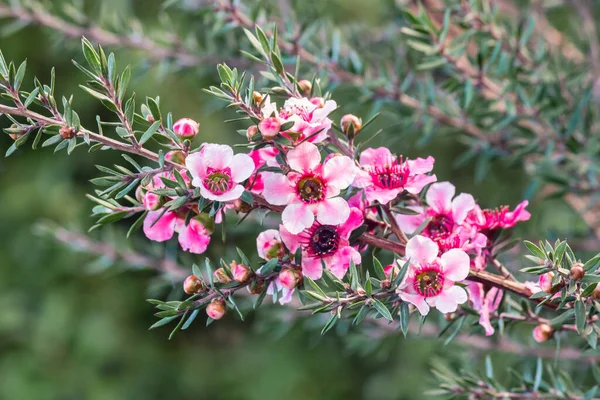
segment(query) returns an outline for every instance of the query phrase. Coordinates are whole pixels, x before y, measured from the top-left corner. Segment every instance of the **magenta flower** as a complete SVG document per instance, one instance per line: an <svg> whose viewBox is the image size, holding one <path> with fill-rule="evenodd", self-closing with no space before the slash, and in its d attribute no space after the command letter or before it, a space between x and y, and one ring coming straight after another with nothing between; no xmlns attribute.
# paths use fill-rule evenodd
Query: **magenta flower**
<svg viewBox="0 0 600 400"><path fill-rule="evenodd" d="M282 214L283 224L290 233L296 234L313 225L315 218L322 224L335 225L343 223L349 217L350 209L346 201L338 196L341 190L346 188L350 185L356 174L356 168L353 161L344 155L331 158L321 165L321 156L317 147L313 143L305 142L288 152L287 158L291 171L286 175L270 173L264 175L264 188L263 195L270 204L286 206Z"/></svg>
<svg viewBox="0 0 600 400"><path fill-rule="evenodd" d="M419 214L415 215L397 214L396 219L401 229L408 234L412 233L428 218L432 218L421 234L435 241L442 251L454 248L460 248L466 251L474 249L479 249L487 245L487 238L474 227L465 222L467 215L476 207L473 195L462 193L455 197L455 186L448 182L439 182L431 185L426 194L427 207L409 207Z"/></svg>
<svg viewBox="0 0 600 400"><path fill-rule="evenodd" d="M406 190L410 193L417 194L428 184L436 181L436 175L425 175L433 170L434 158L430 156L426 159L407 160L403 161L402 157L395 157L387 148L381 147L376 149L370 148L366 149L361 153L360 160L361 169L355 178L354 186L365 189L366 198L368 202L378 201L380 203L385 204L395 199L398 195Z"/></svg>
<svg viewBox="0 0 600 400"><path fill-rule="evenodd" d="M280 126L287 122L294 121L294 125L282 134L296 142L306 139L310 142L316 143L321 142L327 138L327 133L331 127L332 122L327 116L337 108L336 102L332 100L325 101L319 98L310 100L307 98L289 98L284 104L282 108L278 110L276 104L271 102L268 96L263 105L262 112L263 118L276 118L279 122ZM272 126L271 122L268 126Z"/></svg>
<svg viewBox="0 0 600 400"><path fill-rule="evenodd" d="M482 231L493 231L501 229L508 229L514 227L518 222L530 220L531 214L525 210L528 204L527 199L518 205L513 212L509 211L509 206L504 206L494 209L481 209L477 204L469 214L468 218L468 222L475 226Z"/></svg>
<svg viewBox="0 0 600 400"><path fill-rule="evenodd" d="M422 236L415 236L408 241L406 247L406 260L409 264L405 281L398 287L398 292L401 299L414 304L422 315L427 315L431 307L436 307L442 314L456 311L458 305L467 302L467 292L453 283L461 281L468 277L470 263L469 256L463 251L459 249L451 249L438 257L439 247L433 240Z"/></svg>
<svg viewBox="0 0 600 400"><path fill-rule="evenodd" d="M326 225L316 222L311 226L298 234L291 233L284 225L280 226L281 238L290 252L295 253L298 248L302 248L302 274L314 280L319 279L322 274L322 262L336 276L341 279L345 274L352 260L355 264L360 264L361 256L359 252L348 244L351 232L360 226L363 221L362 213L357 208L352 208L346 220L338 225Z"/></svg>
<svg viewBox="0 0 600 400"><path fill-rule="evenodd" d="M210 200L224 202L238 199L244 191L244 187L239 183L244 181L251 175L255 168L254 163L250 157L246 154L238 154L234 155L232 148L226 145L212 144L205 144L199 152L189 155L186 159L186 166L193 178L192 185L199 188L201 196Z"/></svg>
<svg viewBox="0 0 600 400"><path fill-rule="evenodd" d="M503 298L503 291L493 287L485 293L483 284L475 282L469 282L467 289L472 306L472 308L476 310L480 313L479 324L484 327L486 336L490 336L494 334L495 330L491 324L491 314L497 310Z"/></svg>
<svg viewBox="0 0 600 400"><path fill-rule="evenodd" d="M257 250L259 257L265 260L269 260L282 254L283 250L283 243L279 231L274 229L270 229L260 233L257 238ZM281 293L281 297L279 297L279 303L282 305L291 302L294 289L289 289L284 286L277 276L269 285L267 289L267 294L272 295L274 303L278 293Z"/></svg>
<svg viewBox="0 0 600 400"><path fill-rule="evenodd" d="M210 233L201 222L194 218L189 221L188 225L185 225L185 219L173 211L167 211L163 213L163 210L149 211L143 223L143 230L148 239L160 242L166 241L172 238L175 232L179 233L179 242L183 250L196 254L200 254L204 252L210 242Z"/></svg>

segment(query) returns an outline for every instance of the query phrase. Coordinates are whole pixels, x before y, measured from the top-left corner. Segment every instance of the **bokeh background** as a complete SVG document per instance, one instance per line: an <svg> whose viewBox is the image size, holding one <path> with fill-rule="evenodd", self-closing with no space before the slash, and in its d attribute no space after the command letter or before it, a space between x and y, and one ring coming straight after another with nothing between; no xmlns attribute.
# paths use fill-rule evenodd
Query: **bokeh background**
<svg viewBox="0 0 600 400"><path fill-rule="evenodd" d="M93 165L119 162L118 154L110 152L89 154L82 148L70 156L47 149L34 151L26 145L8 159L0 158L0 399L96 400L113 399L147 400L186 399L422 399L423 392L436 386L429 370L444 358L456 365L466 362L477 369L484 361L461 344L442 345L439 340L404 338L399 334L375 341L360 329L345 338L333 332L321 337L313 319L281 323L267 308L242 323L231 313L226 320L206 328L200 319L189 329L168 342L168 329L146 330L154 321L152 306L143 300L150 297L180 296L179 285L160 284L154 272L126 269L98 257L72 251L36 229L40 223L61 225L83 233L94 223L89 215L92 205L84 196L94 188L88 181L99 174ZM516 235L529 238L585 235L585 224L560 200L534 197L528 179L519 166L493 163L483 180L476 181L473 166L454 167L453 161L463 149L454 136L437 136L427 143L401 129L402 110L385 110L377 124L386 131L372 144L387 144L394 151L411 156L433 155L436 159L436 173L440 180L452 180L460 191L472 193L483 206L513 205L530 195L533 218L518 228ZM201 89L215 83L217 76L214 63L183 71L168 71L146 63L135 51L107 48L116 53L120 67L131 63L135 70L130 86L140 100L147 96L160 96L163 109L172 111L176 118L188 116L201 122L200 140L233 143L239 139L234 126L221 123L233 115ZM58 93L75 96L74 104L85 126L93 126L96 113L108 117L103 107L77 87L85 78L71 63L72 57L81 61L78 40L66 39L46 29L31 26L20 29L9 21L1 22L0 48L8 60L28 60L27 86L35 75L47 83L51 67L56 67ZM357 20L373 26L386 19L384 1L341 0L321 2L305 1L306 11L332 18L341 24ZM89 14L99 19L109 15L134 12L145 24L154 24L161 0L105 0L89 4ZM338 89L332 95L343 107L334 114L334 120L351 111L367 120L371 111L368 104L344 106L354 93ZM255 246L246 228L231 229L228 240L251 254ZM176 246L151 245L139 234L126 245L142 252L173 252ZM126 224L91 234L96 239L121 243ZM501 354L493 356L501 372L505 365L535 362ZM232 251L215 237L210 256L226 256ZM0 152L4 153L11 143L9 135L0 135ZM527 345L532 343L526 331L521 340ZM2 117L0 126L7 127L10 122ZM191 258L201 264L205 256Z"/></svg>

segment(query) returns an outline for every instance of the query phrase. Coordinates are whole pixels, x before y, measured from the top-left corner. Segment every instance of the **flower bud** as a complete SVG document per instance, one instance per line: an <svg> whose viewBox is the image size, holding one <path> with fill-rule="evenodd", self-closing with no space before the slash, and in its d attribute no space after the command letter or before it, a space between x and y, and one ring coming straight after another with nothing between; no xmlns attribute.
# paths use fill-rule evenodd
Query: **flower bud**
<svg viewBox="0 0 600 400"><path fill-rule="evenodd" d="M183 284L184 292L189 295L195 294L205 290L206 288L203 281L199 277L195 275L189 275L185 280Z"/></svg>
<svg viewBox="0 0 600 400"><path fill-rule="evenodd" d="M323 108L325 104L325 99L324 99L321 97L317 97L310 99L310 102L315 105L319 108Z"/></svg>
<svg viewBox="0 0 600 400"><path fill-rule="evenodd" d="M150 114L147 114L145 118L148 122L153 123L155 122L155 120L152 114L148 113Z"/></svg>
<svg viewBox="0 0 600 400"><path fill-rule="evenodd" d="M533 330L532 334L535 341L539 343L545 342L553 336L554 331L550 325L546 324L541 324L537 326Z"/></svg>
<svg viewBox="0 0 600 400"><path fill-rule="evenodd" d="M60 128L59 133L62 138L66 140L75 137L76 132L74 128L69 126L64 126Z"/></svg>
<svg viewBox="0 0 600 400"><path fill-rule="evenodd" d="M248 141L252 141L255 139L253 139L256 135L258 132L258 127L255 125L251 125L253 126L248 127L246 133L246 134Z"/></svg>
<svg viewBox="0 0 600 400"><path fill-rule="evenodd" d="M233 260L231 264L230 263L233 278L235 281L242 284L248 282L252 278L253 274L252 270L247 266L243 264L238 264Z"/></svg>
<svg viewBox="0 0 600 400"><path fill-rule="evenodd" d="M144 196L143 201L143 203L146 209L150 211L154 211L158 210L162 206L164 202L161 196L151 192L147 192Z"/></svg>
<svg viewBox="0 0 600 400"><path fill-rule="evenodd" d="M182 151L176 150L172 150L174 151L170 151L165 155L165 159L182 165L185 165L185 159L186 159L185 155Z"/></svg>
<svg viewBox="0 0 600 400"><path fill-rule="evenodd" d="M265 291L266 285L264 280L254 280L251 284L247 286L247 291L251 294L260 294Z"/></svg>
<svg viewBox="0 0 600 400"><path fill-rule="evenodd" d="M306 80L301 80L297 82L300 89L305 96L309 96L311 92L312 88L312 84L310 81Z"/></svg>
<svg viewBox="0 0 600 400"><path fill-rule="evenodd" d="M384 267L384 272L386 276L390 277L393 272L394 277L398 275L400 271L400 270L397 264L395 263L391 264L390 264Z"/></svg>
<svg viewBox="0 0 600 400"><path fill-rule="evenodd" d="M391 283L389 279L385 279L381 281L381 287L383 290L387 290L391 288Z"/></svg>
<svg viewBox="0 0 600 400"><path fill-rule="evenodd" d="M244 201L240 199L236 199L234 202L234 206L235 210L239 212L246 213L250 212L252 210L252 206Z"/></svg>
<svg viewBox="0 0 600 400"><path fill-rule="evenodd" d="M145 195L144 190L144 189L141 184L136 188L135 195L136 199L140 202L143 203Z"/></svg>
<svg viewBox="0 0 600 400"><path fill-rule="evenodd" d="M183 138L190 139L196 136L199 131L199 124L195 121L189 118L182 118L175 122L173 126L173 130L175 133Z"/></svg>
<svg viewBox="0 0 600 400"><path fill-rule="evenodd" d="M341 128L344 133L348 138L353 139L362 127L362 120L354 115L350 114L347 114L342 117L340 122Z"/></svg>
<svg viewBox="0 0 600 400"><path fill-rule="evenodd" d="M554 272L551 271L544 274L540 275L538 283L541 289L545 292L550 294L554 294L558 292L560 289L560 285L553 285L552 282L555 275Z"/></svg>
<svg viewBox="0 0 600 400"><path fill-rule="evenodd" d="M252 98L253 100L256 104L260 104L263 100L263 96L260 92L256 91L255 90L252 94Z"/></svg>
<svg viewBox="0 0 600 400"><path fill-rule="evenodd" d="M279 279L282 285L286 288L291 290L301 285L303 281L302 273L299 270L292 268L287 267L282 269L279 275Z"/></svg>
<svg viewBox="0 0 600 400"><path fill-rule="evenodd" d="M225 284L231 283L232 281L231 279L225 270L221 267L222 268L219 268L213 272L213 280L218 283Z"/></svg>
<svg viewBox="0 0 600 400"><path fill-rule="evenodd" d="M263 119L259 124L258 128L264 140L273 140L279 133L281 125L278 119L273 117Z"/></svg>
<svg viewBox="0 0 600 400"><path fill-rule="evenodd" d="M591 295L591 297L597 300L600 300L600 284L598 284L593 291Z"/></svg>
<svg viewBox="0 0 600 400"><path fill-rule="evenodd" d="M356 290L356 293L360 296L365 296L366 294L366 293L365 289L359 286Z"/></svg>
<svg viewBox="0 0 600 400"><path fill-rule="evenodd" d="M225 301L220 298L215 298L207 305L206 310L207 315L214 320L218 320L222 318L226 313L226 308Z"/></svg>
<svg viewBox="0 0 600 400"><path fill-rule="evenodd" d="M575 263L571 269L570 271L571 277L575 280L580 280L584 277L585 273L585 271L583 268L583 264L579 263Z"/></svg>

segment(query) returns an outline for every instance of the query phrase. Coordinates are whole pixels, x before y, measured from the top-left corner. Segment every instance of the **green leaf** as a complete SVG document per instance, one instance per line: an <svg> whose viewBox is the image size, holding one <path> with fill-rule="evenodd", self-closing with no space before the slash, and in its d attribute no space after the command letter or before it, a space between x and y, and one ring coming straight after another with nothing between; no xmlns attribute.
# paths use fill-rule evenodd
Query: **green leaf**
<svg viewBox="0 0 600 400"><path fill-rule="evenodd" d="M182 324L181 330L185 330L189 328L198 315L200 310L198 309L194 310L192 312L183 325Z"/></svg>
<svg viewBox="0 0 600 400"><path fill-rule="evenodd" d="M592 258L585 263L583 267L583 269L587 272L597 268L600 263L600 254L598 254Z"/></svg>
<svg viewBox="0 0 600 400"><path fill-rule="evenodd" d="M525 245L532 254L541 259L544 260L548 257L547 256L545 252L533 243L529 241L525 240L524 243Z"/></svg>
<svg viewBox="0 0 600 400"><path fill-rule="evenodd" d="M586 324L586 309L584 304L581 300L577 300L575 303L575 308L576 326L578 333L581 334Z"/></svg>
<svg viewBox="0 0 600 400"><path fill-rule="evenodd" d="M461 329L466 319L466 316L462 315L464 316L459 317L458 322L455 326L453 331L452 332L446 339L444 342L444 345L447 345L457 336Z"/></svg>
<svg viewBox="0 0 600 400"><path fill-rule="evenodd" d="M98 73L101 72L101 64L99 56L92 45L87 38L83 37L82 40L82 48L84 56L90 67Z"/></svg>
<svg viewBox="0 0 600 400"><path fill-rule="evenodd" d="M142 225L148 212L149 211L144 211L138 218L131 226L128 231L126 237L129 238L133 232L137 231Z"/></svg>
<svg viewBox="0 0 600 400"><path fill-rule="evenodd" d="M389 321L392 322L393 318L389 310L380 300L373 298L371 300L372 304L379 313L380 314Z"/></svg>
<svg viewBox="0 0 600 400"><path fill-rule="evenodd" d="M166 317L161 319L154 324L149 328L149 330L157 328L165 325L169 323L178 317L178 315L176 315L174 316Z"/></svg>
<svg viewBox="0 0 600 400"><path fill-rule="evenodd" d="M26 65L27 61L25 60L19 67L15 76L13 86L17 92L18 91L19 91L21 85L26 71Z"/></svg>
<svg viewBox="0 0 600 400"><path fill-rule="evenodd" d="M410 313L409 307L407 302L402 302L400 306L399 312L400 320L400 328L405 337L407 336L408 332Z"/></svg>
<svg viewBox="0 0 600 400"><path fill-rule="evenodd" d="M382 280L386 279L386 274L385 276L384 268L380 261L375 257L373 257L373 261L374 271L377 277Z"/></svg>
<svg viewBox="0 0 600 400"><path fill-rule="evenodd" d="M142 136L139 141L140 144L143 144L149 140L157 131L161 124L161 120L157 120L148 128Z"/></svg>

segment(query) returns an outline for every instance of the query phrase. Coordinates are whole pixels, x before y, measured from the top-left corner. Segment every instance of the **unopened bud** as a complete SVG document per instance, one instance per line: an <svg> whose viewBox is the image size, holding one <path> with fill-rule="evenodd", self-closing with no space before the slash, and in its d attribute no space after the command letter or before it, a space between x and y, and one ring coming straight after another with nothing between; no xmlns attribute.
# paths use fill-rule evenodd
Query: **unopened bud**
<svg viewBox="0 0 600 400"><path fill-rule="evenodd" d="M184 292L189 295L195 294L205 290L206 288L203 281L199 277L195 275L189 275L185 280L183 284Z"/></svg>
<svg viewBox="0 0 600 400"><path fill-rule="evenodd" d="M315 105L319 108L323 108L325 104L325 99L324 99L321 97L317 97L310 99L310 102Z"/></svg>
<svg viewBox="0 0 600 400"><path fill-rule="evenodd" d="M558 285L553 285L552 282L555 275L553 271L540 275L538 283L540 287L543 291L547 293L554 294L559 290Z"/></svg>
<svg viewBox="0 0 600 400"><path fill-rule="evenodd" d="M598 284L593 291L591 295L591 297L597 300L600 300L600 284Z"/></svg>
<svg viewBox="0 0 600 400"><path fill-rule="evenodd" d="M254 280L251 284L247 286L247 291L251 294L260 294L265 291L266 285L264 280Z"/></svg>
<svg viewBox="0 0 600 400"><path fill-rule="evenodd" d="M258 124L258 128L264 140L273 140L279 133L281 125L278 119L274 117L269 117L271 118L265 118Z"/></svg>
<svg viewBox="0 0 600 400"><path fill-rule="evenodd" d="M263 96L260 92L256 91L255 90L252 94L252 98L253 100L256 104L260 104L263 100Z"/></svg>
<svg viewBox="0 0 600 400"><path fill-rule="evenodd" d="M139 185L136 189L135 194L136 198L138 201L143 203L145 195L142 185Z"/></svg>
<svg viewBox="0 0 600 400"><path fill-rule="evenodd" d="M246 133L246 134L248 141L252 141L256 139L252 139L257 135L258 131L258 127L255 125L251 125L253 126L248 127Z"/></svg>
<svg viewBox="0 0 600 400"><path fill-rule="evenodd" d="M230 263L233 278L235 281L242 284L248 282L252 278L253 274L252 270L247 266L243 264L238 264L233 260L231 264Z"/></svg>
<svg viewBox="0 0 600 400"><path fill-rule="evenodd" d="M356 290L356 293L360 296L365 296L366 294L366 292L364 288L360 287L359 286Z"/></svg>
<svg viewBox="0 0 600 400"><path fill-rule="evenodd" d="M297 82L300 89L305 96L309 96L311 92L312 88L312 84L310 81L306 80L301 80Z"/></svg>
<svg viewBox="0 0 600 400"><path fill-rule="evenodd" d="M69 126L64 126L60 128L59 133L62 138L66 140L75 137L76 132L74 128Z"/></svg>
<svg viewBox="0 0 600 400"><path fill-rule="evenodd" d="M232 280L224 269L225 268L219 268L213 272L213 280L218 283L225 284L231 283L233 281Z"/></svg>
<svg viewBox="0 0 600 400"><path fill-rule="evenodd" d="M279 280L284 287L291 290L301 285L303 281L303 277L301 272L296 269L287 267L287 268L282 269L279 275Z"/></svg>
<svg viewBox="0 0 600 400"><path fill-rule="evenodd" d="M147 114L145 118L148 122L153 123L155 122L155 120L152 114Z"/></svg>
<svg viewBox="0 0 600 400"><path fill-rule="evenodd" d="M400 270L397 264L395 262L394 264L390 264L385 267L384 268L384 272L387 277L391 277L392 272L394 277L398 275L400 271Z"/></svg>
<svg viewBox="0 0 600 400"><path fill-rule="evenodd" d="M553 328L550 325L546 324L541 324L537 326L533 330L532 334L535 341L539 343L545 342L553 336L554 332Z"/></svg>
<svg viewBox="0 0 600 400"><path fill-rule="evenodd" d="M387 290L391 288L391 283L389 279L385 279L381 281L381 287L383 290Z"/></svg>
<svg viewBox="0 0 600 400"><path fill-rule="evenodd" d="M340 122L341 128L345 135L350 138L354 138L362 127L362 120L354 115L352 114L347 114L342 117Z"/></svg>
<svg viewBox="0 0 600 400"><path fill-rule="evenodd" d="M571 269L570 272L571 275L574 280L580 280L584 277L585 273L585 271L583 268L583 264L579 263L575 263Z"/></svg>
<svg viewBox="0 0 600 400"><path fill-rule="evenodd" d="M185 165L185 159L186 159L185 155L182 151L176 150L172 150L174 151L170 151L165 155L165 159L173 162L178 164Z"/></svg>
<svg viewBox="0 0 600 400"><path fill-rule="evenodd" d="M234 207L238 212L247 213L251 211L252 210L252 206L244 201L240 199L236 199L234 202Z"/></svg>
<svg viewBox="0 0 600 400"><path fill-rule="evenodd" d="M143 203L146 209L150 211L155 211L161 208L164 203L162 196L156 194L151 192L147 192L144 196L143 201Z"/></svg>
<svg viewBox="0 0 600 400"><path fill-rule="evenodd" d="M226 305L224 299L219 298L214 299L207 305L206 310L207 315L214 320L218 320L222 318L226 313Z"/></svg>
<svg viewBox="0 0 600 400"><path fill-rule="evenodd" d="M199 123L189 118L182 118L175 122L173 126L173 131L178 135L183 138L191 139L196 136L199 131Z"/></svg>

